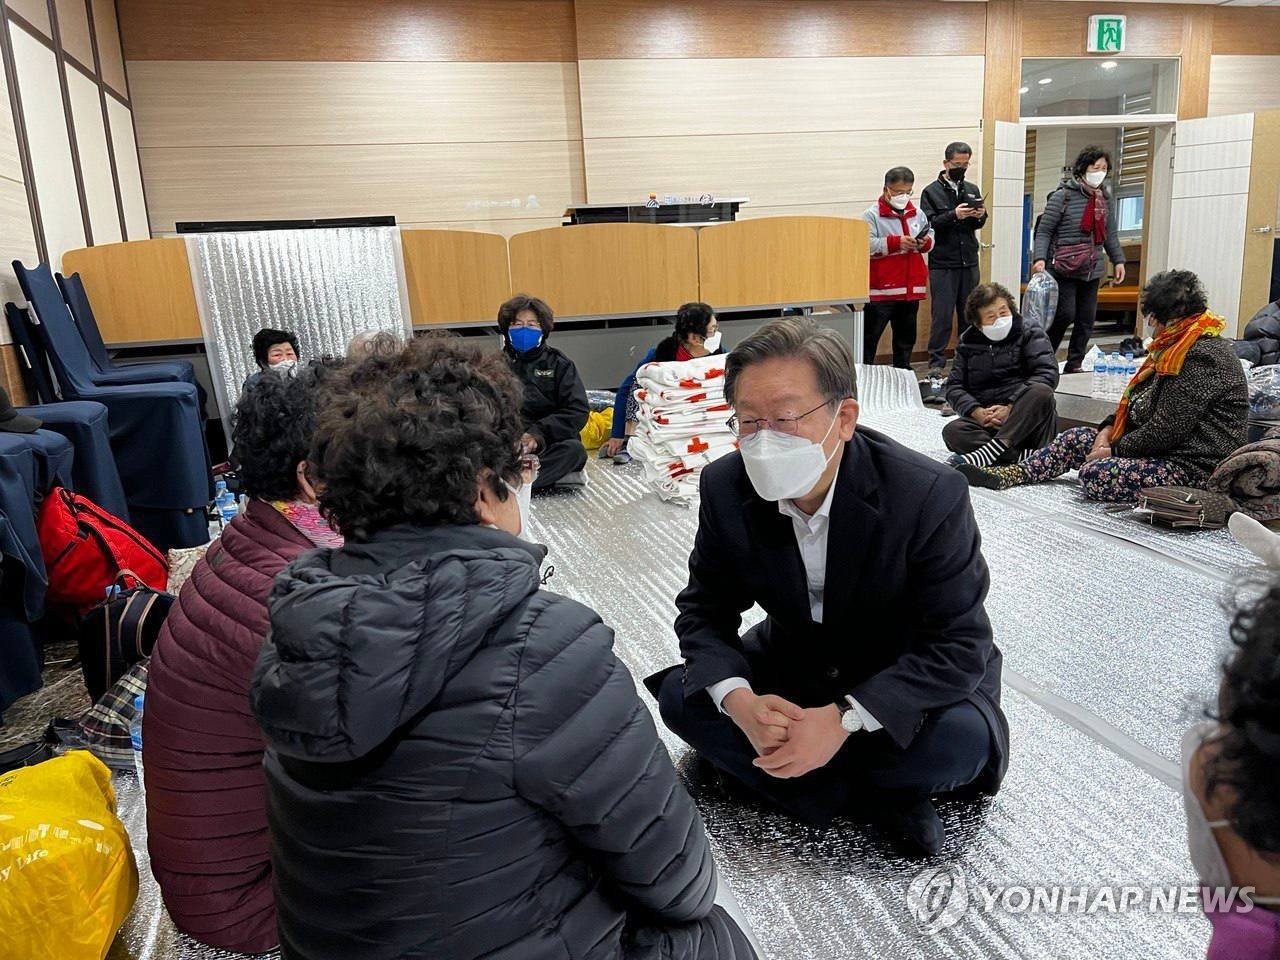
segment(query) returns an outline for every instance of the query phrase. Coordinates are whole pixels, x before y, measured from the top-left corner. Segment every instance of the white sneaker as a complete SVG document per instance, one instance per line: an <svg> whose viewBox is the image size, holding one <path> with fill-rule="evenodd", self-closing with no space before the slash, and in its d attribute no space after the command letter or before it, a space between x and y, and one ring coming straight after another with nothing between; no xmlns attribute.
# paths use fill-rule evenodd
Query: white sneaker
<svg viewBox="0 0 1280 960"><path fill-rule="evenodd" d="M1261 523L1238 511L1229 518L1228 529L1237 542L1256 556L1272 569L1280 569L1280 535Z"/></svg>
<svg viewBox="0 0 1280 960"><path fill-rule="evenodd" d="M585 487L588 483L587 476L585 471L576 471L566 475L553 485L557 487Z"/></svg>

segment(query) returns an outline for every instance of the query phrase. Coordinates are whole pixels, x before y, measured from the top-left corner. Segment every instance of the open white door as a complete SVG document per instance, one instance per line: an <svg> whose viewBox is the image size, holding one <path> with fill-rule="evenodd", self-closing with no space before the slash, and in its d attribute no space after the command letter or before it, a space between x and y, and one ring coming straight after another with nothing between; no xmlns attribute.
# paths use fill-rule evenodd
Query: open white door
<svg viewBox="0 0 1280 960"><path fill-rule="evenodd" d="M995 132L993 195L987 201L990 213L991 259L991 279L1014 292L1020 290L1021 278L1023 229L1023 203L1025 178L1026 128L1023 124L997 121Z"/></svg>
<svg viewBox="0 0 1280 960"><path fill-rule="evenodd" d="M1254 130L1254 114L1244 114L1180 121L1175 125L1174 166L1167 268L1193 270L1206 285L1211 309L1228 319L1227 335L1234 335L1239 321L1243 264L1246 241Z"/></svg>

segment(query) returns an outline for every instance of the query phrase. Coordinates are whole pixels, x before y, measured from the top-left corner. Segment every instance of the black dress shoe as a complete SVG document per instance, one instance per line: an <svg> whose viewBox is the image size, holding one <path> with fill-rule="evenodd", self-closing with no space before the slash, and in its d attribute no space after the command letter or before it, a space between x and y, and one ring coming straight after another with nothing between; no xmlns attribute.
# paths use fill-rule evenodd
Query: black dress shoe
<svg viewBox="0 0 1280 960"><path fill-rule="evenodd" d="M945 837L945 829L931 800L927 797L893 802L883 812L880 819L882 826L898 834L904 842L905 852L911 856L935 856L941 851Z"/></svg>

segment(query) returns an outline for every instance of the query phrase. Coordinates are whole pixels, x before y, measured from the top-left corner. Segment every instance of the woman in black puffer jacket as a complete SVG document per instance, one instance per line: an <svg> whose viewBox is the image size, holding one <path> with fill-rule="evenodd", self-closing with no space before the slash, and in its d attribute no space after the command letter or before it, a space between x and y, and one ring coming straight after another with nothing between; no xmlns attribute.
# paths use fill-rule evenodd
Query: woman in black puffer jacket
<svg viewBox="0 0 1280 960"><path fill-rule="evenodd" d="M980 467L1012 462L1048 443L1058 433L1054 392L1060 378L1054 352L1044 331L1019 316L1011 293L1001 284L981 284L969 295L963 310L969 325L957 342L954 365L946 385L946 400L959 416L942 430L944 443L953 453L952 464L968 463Z"/></svg>
<svg viewBox="0 0 1280 960"><path fill-rule="evenodd" d="M368 358L339 376L320 407L313 455L322 507L347 538L343 549L307 553L278 576L269 605L272 626L255 671L251 702L267 742L268 815L282 956L312 960L615 958L752 958L745 934L715 902L718 881L703 824L676 774L627 669L612 653L612 633L589 608L538 588L544 549L517 538L522 534L519 387L499 354L483 354L453 338L422 338L402 348L376 344Z"/></svg>

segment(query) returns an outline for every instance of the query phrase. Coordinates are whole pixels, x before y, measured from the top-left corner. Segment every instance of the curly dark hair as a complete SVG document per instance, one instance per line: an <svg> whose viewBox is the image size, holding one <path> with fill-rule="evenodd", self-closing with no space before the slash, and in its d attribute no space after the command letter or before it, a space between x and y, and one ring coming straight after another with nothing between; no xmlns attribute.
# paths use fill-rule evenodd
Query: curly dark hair
<svg viewBox="0 0 1280 960"><path fill-rule="evenodd" d="M1087 145L1080 151L1072 166L1072 175L1079 179L1083 179L1089 168L1100 159L1106 159L1109 174L1113 169L1114 165L1111 154L1101 147L1094 145Z"/></svg>
<svg viewBox="0 0 1280 960"><path fill-rule="evenodd" d="M500 332L505 336L515 318L523 310L531 310L537 318L542 331L544 340L550 335L554 326L554 314L549 305L540 298L519 294L509 299L500 306L497 317L497 325Z"/></svg>
<svg viewBox="0 0 1280 960"><path fill-rule="evenodd" d="M477 479L485 476L498 499L505 500L508 492L502 481L520 484L521 387L501 353L486 351L453 335L432 333L394 350L375 345L366 359L348 367L329 385L321 402L311 459L318 484L321 510L348 540L360 542L399 522L427 526L473 524L479 520L474 507Z"/></svg>
<svg viewBox="0 0 1280 960"><path fill-rule="evenodd" d="M341 362L323 357L301 369L295 378L269 373L259 376L245 387L237 403L232 434L233 451L244 492L252 497L265 500L293 500L298 494L296 470L299 463L307 459L316 425L317 400L324 382L334 376Z"/></svg>
<svg viewBox="0 0 1280 960"><path fill-rule="evenodd" d="M674 323L674 337L681 343L687 342L690 336L696 335L705 337L711 320L715 316L714 309L708 304L701 302L689 302L679 306Z"/></svg>
<svg viewBox="0 0 1280 960"><path fill-rule="evenodd" d="M1280 583L1273 583L1260 599L1236 613L1229 632L1235 649L1224 664L1224 675L1217 718L1224 728L1204 766L1206 797L1225 787L1230 797L1225 814L1235 832L1256 852L1273 862L1280 861L1280 667Z"/></svg>
<svg viewBox="0 0 1280 960"><path fill-rule="evenodd" d="M1185 270L1169 270L1157 274L1149 279L1141 292L1140 301L1143 313L1154 316L1158 323L1164 324L1187 317L1200 315L1208 309L1208 296L1202 282L1195 273Z"/></svg>
<svg viewBox="0 0 1280 960"><path fill-rule="evenodd" d="M964 315L967 322L974 327L981 327L981 311L989 305L1003 298L1008 304L1012 313L1017 316L1018 306L1011 292L1001 284L992 282L980 285L971 292L964 304Z"/></svg>
<svg viewBox="0 0 1280 960"><path fill-rule="evenodd" d="M262 328L255 334L252 343L252 347L254 358L259 367L265 369L268 365L267 357L269 349L274 345L286 343L291 345L296 355L301 356L298 338L293 332L269 328Z"/></svg>

